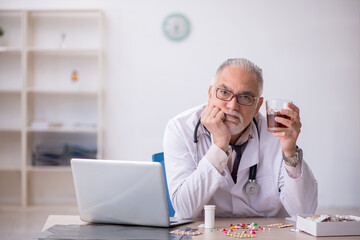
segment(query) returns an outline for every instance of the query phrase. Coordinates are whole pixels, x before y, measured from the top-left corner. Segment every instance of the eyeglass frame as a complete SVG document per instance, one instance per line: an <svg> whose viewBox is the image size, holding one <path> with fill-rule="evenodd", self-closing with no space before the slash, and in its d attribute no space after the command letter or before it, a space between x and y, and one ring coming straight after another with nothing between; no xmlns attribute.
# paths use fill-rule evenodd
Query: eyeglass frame
<svg viewBox="0 0 360 240"><path fill-rule="evenodd" d="M235 94L231 91L227 89L221 88L215 88L215 96L220 100L230 102L235 96L237 101L237 103L244 106L253 106L256 99L260 99L262 97L254 97L249 95L238 93L240 94ZM227 100L219 98L218 95L218 90L223 90L228 92L232 94L231 98ZM251 98L252 99L252 103L249 105L244 104L239 102L238 96L246 96Z"/></svg>

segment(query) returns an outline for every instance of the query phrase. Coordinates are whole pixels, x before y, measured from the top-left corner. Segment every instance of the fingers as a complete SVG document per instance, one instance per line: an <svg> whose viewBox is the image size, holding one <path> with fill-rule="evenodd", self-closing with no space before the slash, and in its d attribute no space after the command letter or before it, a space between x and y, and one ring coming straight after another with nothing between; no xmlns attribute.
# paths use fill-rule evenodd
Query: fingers
<svg viewBox="0 0 360 240"><path fill-rule="evenodd" d="M280 132L272 132L273 136L277 137L281 137L279 138L284 137L285 137L287 133L288 132L282 131Z"/></svg>
<svg viewBox="0 0 360 240"><path fill-rule="evenodd" d="M281 109L279 112L287 117L275 117L275 121L280 123L288 127L287 131L275 132L271 133L274 134L272 135L279 138L281 143L281 147L283 151L286 156L293 156L295 153L296 149L296 145L297 139L301 131L301 127L302 125L300 119L300 112L299 108L295 105L291 103L288 104L289 109Z"/></svg>
<svg viewBox="0 0 360 240"><path fill-rule="evenodd" d="M299 109L297 106L291 103L288 103L288 107L291 109L282 109L280 110L281 114L287 115L288 116L292 119L299 119L300 110Z"/></svg>
<svg viewBox="0 0 360 240"><path fill-rule="evenodd" d="M220 109L221 108L215 107L213 107L209 114L210 119L211 118L215 118L219 119L219 116L217 115L221 115L218 113L222 113Z"/></svg>
<svg viewBox="0 0 360 240"><path fill-rule="evenodd" d="M220 109L219 113L218 111L216 115L215 114L215 119L221 122L224 122L226 117L224 111L223 113Z"/></svg>
<svg viewBox="0 0 360 240"><path fill-rule="evenodd" d="M296 105L292 103L288 103L288 107L295 112L297 112L299 115L300 110L299 109Z"/></svg>
<svg viewBox="0 0 360 240"><path fill-rule="evenodd" d="M295 119L292 118L288 119L281 117L275 117L275 121L280 123L286 126L287 127L291 130L299 129L299 131L302 125L299 118L295 118Z"/></svg>
<svg viewBox="0 0 360 240"><path fill-rule="evenodd" d="M204 110L203 114L201 118L203 120L201 120L204 125L205 122L222 121L222 123L225 119L225 115L221 110L221 109L212 105L208 105Z"/></svg>
<svg viewBox="0 0 360 240"><path fill-rule="evenodd" d="M208 104L204 110L201 118L201 122L211 134L212 134L214 143L220 148L226 151L227 148L230 140L231 136L230 132L228 128L224 123L225 119L225 113L221 111L220 107L210 106Z"/></svg>
<svg viewBox="0 0 360 240"><path fill-rule="evenodd" d="M300 111L298 107L292 103L288 103L288 107L291 109L282 109L281 108L280 113L289 117L291 119L289 119L278 117L275 118L275 121L281 123L290 128L301 128L301 124L300 117L299 113Z"/></svg>

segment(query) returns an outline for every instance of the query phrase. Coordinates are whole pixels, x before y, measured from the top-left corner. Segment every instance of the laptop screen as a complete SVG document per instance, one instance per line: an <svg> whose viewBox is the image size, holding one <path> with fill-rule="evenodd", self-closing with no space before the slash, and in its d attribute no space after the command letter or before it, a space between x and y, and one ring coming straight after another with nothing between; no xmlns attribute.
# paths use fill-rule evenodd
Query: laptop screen
<svg viewBox="0 0 360 240"><path fill-rule="evenodd" d="M138 162L134 161L87 159L72 159L71 164L78 206L81 220L90 222L124 224L168 227L170 223L167 202L165 186L162 168L161 164L156 162Z"/></svg>

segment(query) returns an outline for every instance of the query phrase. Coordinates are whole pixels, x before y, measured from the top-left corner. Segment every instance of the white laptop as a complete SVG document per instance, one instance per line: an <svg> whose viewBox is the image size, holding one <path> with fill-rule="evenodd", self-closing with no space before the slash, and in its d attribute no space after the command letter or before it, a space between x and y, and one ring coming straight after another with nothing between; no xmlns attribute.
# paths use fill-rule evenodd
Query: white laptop
<svg viewBox="0 0 360 240"><path fill-rule="evenodd" d="M89 222L134 225L154 226L159 227L169 227L190 222L192 220L180 220L169 217L164 178L161 164L156 162L142 162L115 160L83 159L71 159L71 165L80 217L83 221Z"/></svg>

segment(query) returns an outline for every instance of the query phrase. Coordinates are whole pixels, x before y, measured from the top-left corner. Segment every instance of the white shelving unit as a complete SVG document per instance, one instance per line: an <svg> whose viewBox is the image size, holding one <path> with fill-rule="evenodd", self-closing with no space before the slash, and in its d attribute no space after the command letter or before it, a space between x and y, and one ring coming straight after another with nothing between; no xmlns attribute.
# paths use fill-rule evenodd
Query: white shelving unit
<svg viewBox="0 0 360 240"><path fill-rule="evenodd" d="M4 40L0 49L0 202L0 206L8 205L27 206L50 205L75 205L76 201L71 174L70 166L33 166L32 155L37 145L44 143L93 145L97 150L97 157L101 158L103 154L103 121L102 117L103 101L103 18L101 10L0 10L0 25L5 31ZM72 81L72 74L76 72L76 81Z"/></svg>

